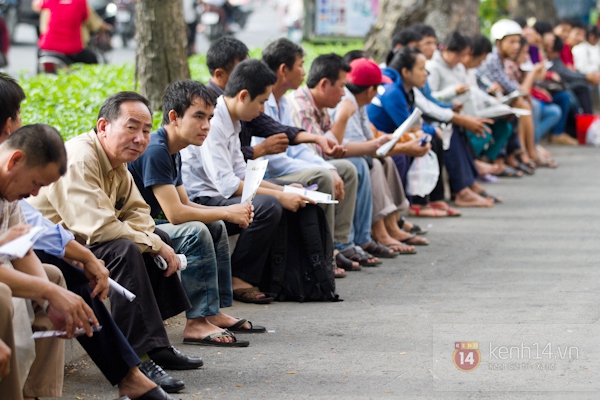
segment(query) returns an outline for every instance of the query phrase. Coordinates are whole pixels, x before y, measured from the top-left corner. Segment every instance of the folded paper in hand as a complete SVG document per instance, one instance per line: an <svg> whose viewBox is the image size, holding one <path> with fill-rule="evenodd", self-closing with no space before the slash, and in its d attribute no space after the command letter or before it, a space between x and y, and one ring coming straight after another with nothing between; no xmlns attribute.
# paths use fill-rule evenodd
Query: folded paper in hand
<svg viewBox="0 0 600 400"><path fill-rule="evenodd" d="M8 256L9 259L16 259L23 258L32 247L35 242L41 235L45 230L46 228L38 226L31 228L29 232L7 243L0 247L0 256Z"/></svg>
<svg viewBox="0 0 600 400"><path fill-rule="evenodd" d="M338 204L338 200L332 200L331 195L327 193L316 191L308 190L304 188L299 188L294 186L286 185L284 187L284 193L295 193L309 198L313 200L319 204Z"/></svg>
<svg viewBox="0 0 600 400"><path fill-rule="evenodd" d="M264 177L268 163L268 160L248 160L246 170L244 181L244 185L241 199L241 203L243 203L247 200L252 201Z"/></svg>
<svg viewBox="0 0 600 400"><path fill-rule="evenodd" d="M48 330L46 331L37 331L32 334L31 338L35 340L36 339L51 338L56 337L61 338L65 338L67 335L66 331L52 330ZM77 328L74 333L74 337L82 336L86 333L84 328ZM98 332L102 330L102 326L101 325L97 327L92 325L92 332Z"/></svg>
<svg viewBox="0 0 600 400"><path fill-rule="evenodd" d="M414 126L418 126L420 123L420 119L422 115L422 111L418 108L415 107L414 111L412 113L395 131L392 135L392 139L384 144L378 148L376 152L377 156L382 157L386 156L388 152L392 149L401 137L406 133L408 129Z"/></svg>

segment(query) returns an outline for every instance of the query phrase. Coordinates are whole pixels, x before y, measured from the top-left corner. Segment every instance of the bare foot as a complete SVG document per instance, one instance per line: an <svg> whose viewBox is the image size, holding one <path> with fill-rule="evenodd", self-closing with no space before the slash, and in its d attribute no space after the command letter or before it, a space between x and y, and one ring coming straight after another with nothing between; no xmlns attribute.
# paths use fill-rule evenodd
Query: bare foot
<svg viewBox="0 0 600 400"><path fill-rule="evenodd" d="M223 313L219 313L218 315L205 317L209 322L214 325L222 328L226 328L231 326L237 323L240 320L238 319ZM250 324L246 323L242 327L246 329L250 329Z"/></svg>
<svg viewBox="0 0 600 400"><path fill-rule="evenodd" d="M479 195L469 188L467 187L457 193L454 202L456 206L463 207L492 207L494 204L494 200L485 198Z"/></svg>
<svg viewBox="0 0 600 400"><path fill-rule="evenodd" d="M246 282L241 279L236 277L232 277L232 290L234 291L238 289L247 289L255 287L251 284ZM256 295L255 299L262 299L268 297L263 293Z"/></svg>
<svg viewBox="0 0 600 400"><path fill-rule="evenodd" d="M475 164L477 169L480 176L490 174L495 174L500 172L501 171L499 166L495 164L486 163L486 162L478 160L475 160Z"/></svg>
<svg viewBox="0 0 600 400"><path fill-rule="evenodd" d="M219 328L208 321L204 316L200 318L193 318L187 319L186 325L184 329L183 336L185 338L201 339L211 334L220 332L224 332L224 329ZM235 340L231 337L222 337L213 339L213 341L218 342L232 342Z"/></svg>
<svg viewBox="0 0 600 400"><path fill-rule="evenodd" d="M118 384L119 392L119 396L126 396L133 399L141 396L150 390L157 386L157 385L143 374L137 367L132 367L127 374Z"/></svg>

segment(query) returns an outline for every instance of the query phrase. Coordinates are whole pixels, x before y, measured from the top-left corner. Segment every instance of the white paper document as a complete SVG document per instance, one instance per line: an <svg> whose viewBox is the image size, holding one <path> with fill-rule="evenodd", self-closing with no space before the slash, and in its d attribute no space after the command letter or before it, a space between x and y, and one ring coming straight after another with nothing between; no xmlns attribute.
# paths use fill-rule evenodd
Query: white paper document
<svg viewBox="0 0 600 400"><path fill-rule="evenodd" d="M308 190L304 188L299 188L294 186L286 185L284 187L284 193L293 193L301 195L309 198L313 200L319 204L338 204L338 201L331 198L331 194L326 193L317 191Z"/></svg>
<svg viewBox="0 0 600 400"><path fill-rule="evenodd" d="M124 297L130 302L132 302L136 297L136 295L131 292L127 289L115 281L111 278L108 278L109 286L112 289L123 296Z"/></svg>
<svg viewBox="0 0 600 400"><path fill-rule="evenodd" d="M268 160L248 160L247 164L245 177L243 191L241 199L241 203L243 203L247 200L251 201L255 195L264 177L268 163Z"/></svg>
<svg viewBox="0 0 600 400"><path fill-rule="evenodd" d="M11 259L16 259L24 257L31 248L40 235L44 232L45 228L37 226L32 228L29 232L7 243L0 247L0 255L8 256Z"/></svg>
<svg viewBox="0 0 600 400"><path fill-rule="evenodd" d="M66 332L57 330L49 330L45 331L37 331L32 334L31 338L35 340L35 339L39 339L57 337L62 338L66 337ZM85 329L79 327L74 333L74 337L80 336L85 334ZM92 326L92 331L97 332L101 331L102 327L101 325L97 327Z"/></svg>
<svg viewBox="0 0 600 400"><path fill-rule="evenodd" d="M422 115L422 111L418 108L415 107L414 111L412 113L395 131L392 136L392 139L384 144L378 148L376 152L377 156L382 157L386 156L388 152L392 149L401 137L406 133L408 129L420 123L420 119Z"/></svg>

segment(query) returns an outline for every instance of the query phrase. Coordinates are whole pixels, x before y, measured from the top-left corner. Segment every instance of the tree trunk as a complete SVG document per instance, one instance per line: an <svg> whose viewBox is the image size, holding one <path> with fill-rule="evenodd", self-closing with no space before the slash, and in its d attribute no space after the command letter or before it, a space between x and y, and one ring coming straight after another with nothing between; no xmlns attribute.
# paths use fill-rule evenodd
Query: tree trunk
<svg viewBox="0 0 600 400"><path fill-rule="evenodd" d="M136 86L139 81L140 93L149 99L154 110L160 110L162 106L162 96L165 89L168 84L178 80L191 78L186 55L187 38L182 5L182 1L152 0L137 0L136 5L136 34L135 39L137 44L136 57Z"/></svg>
<svg viewBox="0 0 600 400"><path fill-rule="evenodd" d="M423 22L434 27L439 40L443 40L450 31L457 29L468 35L479 33L479 21L478 14L479 0L380 0L380 9L378 21L374 25L368 35L365 44L365 50L377 60L382 61L390 49L391 36L396 32L418 22Z"/></svg>
<svg viewBox="0 0 600 400"><path fill-rule="evenodd" d="M549 0L508 0L507 3L509 11L511 17L518 17L518 16L527 18L534 17L538 20L543 20L553 22L557 16L556 9L553 1Z"/></svg>

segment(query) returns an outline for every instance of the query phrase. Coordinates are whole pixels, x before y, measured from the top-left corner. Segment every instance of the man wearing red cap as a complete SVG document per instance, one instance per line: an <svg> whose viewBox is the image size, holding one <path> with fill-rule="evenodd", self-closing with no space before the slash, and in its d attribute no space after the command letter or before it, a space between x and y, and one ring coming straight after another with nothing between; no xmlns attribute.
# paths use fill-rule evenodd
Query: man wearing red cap
<svg viewBox="0 0 600 400"><path fill-rule="evenodd" d="M343 139L347 151L346 156L362 156L369 159L373 198L372 232L375 240L395 250L400 250L404 243L415 245L424 245L429 244L425 239L413 236L399 228L406 223L398 224L401 220L401 212L407 211L409 203L405 195L400 177L393 161L374 157L376 149L388 140L389 136L385 134L375 139L365 107L375 97L379 85L390 83L390 79L383 75L378 65L373 61L363 57L361 53L352 52L345 56L346 61L350 62L351 70L347 75L344 100L330 113L334 121L338 116L340 105L344 101L350 101L355 105L356 111L347 121ZM399 143L392 149L391 154L406 154L416 157L423 156L429 150L429 146L419 146L419 139L403 143ZM417 228L413 227L413 233L425 233Z"/></svg>

